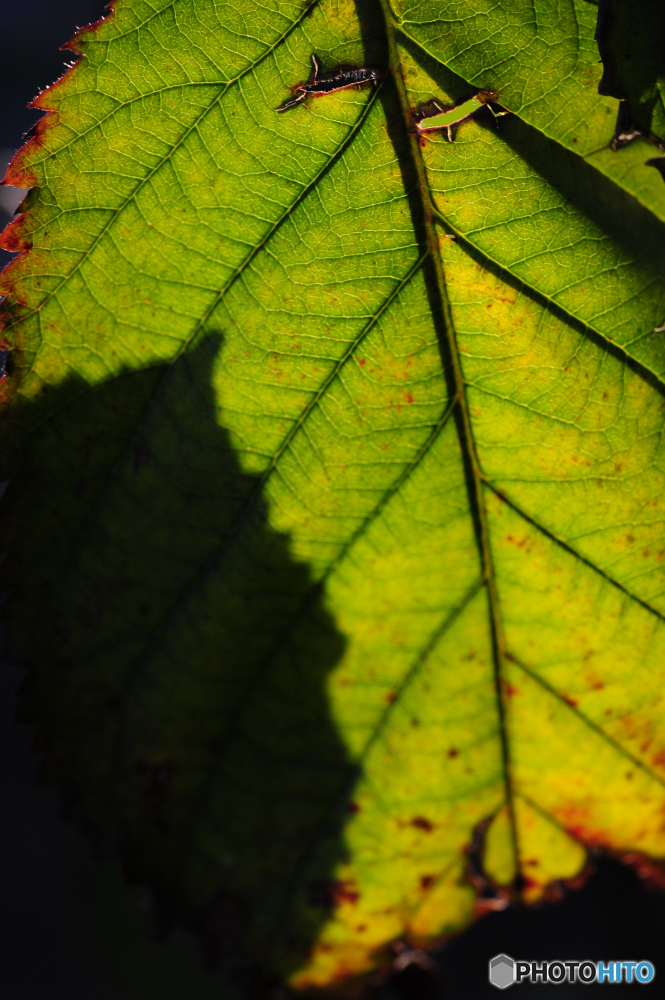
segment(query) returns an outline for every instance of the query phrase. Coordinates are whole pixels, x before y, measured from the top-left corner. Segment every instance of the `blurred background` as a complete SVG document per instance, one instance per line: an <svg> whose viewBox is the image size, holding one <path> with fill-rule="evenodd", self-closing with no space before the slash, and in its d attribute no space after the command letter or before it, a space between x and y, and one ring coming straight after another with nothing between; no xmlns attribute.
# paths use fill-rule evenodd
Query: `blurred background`
<svg viewBox="0 0 665 1000"><path fill-rule="evenodd" d="M33 729L12 722L20 671L8 664L0 664L0 997L11 1000L239 1000L220 974L204 974L194 942L183 935L161 945L150 940L150 921L138 890L126 887L115 860L94 858L81 836L61 822L57 791L34 784L39 757L32 751ZM620 986L620 990L665 997L665 894L649 889L632 870L615 861L597 860L594 874L582 889L568 894L560 903L529 911L509 910L487 916L436 954L434 972L414 965L374 988L374 1000L488 1000L498 994L487 982L487 961L501 951L521 959L651 960L657 967L656 979L649 985ZM101 0L0 0L0 165L2 171L41 112L26 109L33 96L60 76L75 55L58 49L77 29L103 14ZM0 186L0 223L4 228L25 193ZM601 987L559 985L555 993L561 999L588 995ZM529 996L551 995L553 986L520 986ZM0 250L0 267L13 257Z"/></svg>

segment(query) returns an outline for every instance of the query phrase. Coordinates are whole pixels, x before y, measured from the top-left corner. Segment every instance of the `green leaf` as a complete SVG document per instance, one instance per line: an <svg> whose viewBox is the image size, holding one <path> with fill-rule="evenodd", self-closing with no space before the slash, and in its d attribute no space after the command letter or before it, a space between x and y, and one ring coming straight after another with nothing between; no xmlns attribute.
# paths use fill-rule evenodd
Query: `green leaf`
<svg viewBox="0 0 665 1000"><path fill-rule="evenodd" d="M8 170L8 183L35 188L4 238L6 248L27 249L3 273L5 342L12 352L2 436L5 579L14 656L29 667L23 714L39 720L45 777L62 785L69 814L99 836L113 831L131 877L151 886L161 917L196 929L212 962L239 957L300 987L326 986L390 961L390 941L429 944L512 898L535 902L584 869L587 848L665 858L663 435L665 415L664 284L665 187L645 165L645 142L612 152L617 100L599 96L594 6L581 0L490 3L341 0L221 6L213 0L119 0L112 16L77 35L71 46L85 57L36 103L50 112ZM437 135L418 144L411 111L429 100L462 101L480 87L499 90L497 101L513 113L496 121L486 111L460 126L454 144ZM314 51L327 71L344 64L389 70L379 87L340 91L274 114L308 73Z"/></svg>

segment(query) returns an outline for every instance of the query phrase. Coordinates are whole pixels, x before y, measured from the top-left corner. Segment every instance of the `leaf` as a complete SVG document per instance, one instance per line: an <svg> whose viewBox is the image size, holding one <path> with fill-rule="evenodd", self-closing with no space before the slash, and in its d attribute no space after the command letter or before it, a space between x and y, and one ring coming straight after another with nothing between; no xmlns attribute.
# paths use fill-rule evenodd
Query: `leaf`
<svg viewBox="0 0 665 1000"><path fill-rule="evenodd" d="M3 241L9 249L29 248L4 271L6 344L12 349L3 437L7 612L16 657L30 666L23 713L39 720L45 777L64 788L69 815L98 835L113 830L131 877L152 886L160 919L196 929L212 962L243 960L298 987L326 986L389 963L395 939L426 946L513 898L535 903L584 871L587 849L663 859L665 852L663 439L665 356L663 348L665 191L656 171L645 169L643 140L612 152L617 101L599 95L594 6L580 0L411 4L314 0L307 5L119 0L112 15L69 43L84 59L35 103L50 112L8 170L7 183L35 187ZM410 111L432 98L455 103L481 87L495 89L509 117L478 116L462 125L453 144L436 135L419 146ZM329 71L342 64L391 70L378 88L340 91L276 116L291 87L308 76L312 51Z"/></svg>

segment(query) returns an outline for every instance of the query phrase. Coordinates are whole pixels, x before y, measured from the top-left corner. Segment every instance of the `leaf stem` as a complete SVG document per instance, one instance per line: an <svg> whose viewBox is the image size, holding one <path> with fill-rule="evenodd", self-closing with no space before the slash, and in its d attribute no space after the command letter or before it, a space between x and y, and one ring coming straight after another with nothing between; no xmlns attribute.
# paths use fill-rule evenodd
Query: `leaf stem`
<svg viewBox="0 0 665 1000"><path fill-rule="evenodd" d="M494 679L498 710L506 799L510 817L516 874L520 872L519 850L513 796L512 768L507 730L507 709L505 700L503 679L506 647L495 580L486 511L483 499L483 478L476 450L461 364L454 331L454 327L434 217L442 217L434 207L419 138L412 129L412 113L400 62L395 35L396 24L389 0L379 0L384 15L388 46L389 68L396 87L416 175L428 252L432 262L443 321L445 352L450 363L454 394L458 401L457 422L460 444L466 467L468 495L475 526L483 577L488 594L494 665Z"/></svg>

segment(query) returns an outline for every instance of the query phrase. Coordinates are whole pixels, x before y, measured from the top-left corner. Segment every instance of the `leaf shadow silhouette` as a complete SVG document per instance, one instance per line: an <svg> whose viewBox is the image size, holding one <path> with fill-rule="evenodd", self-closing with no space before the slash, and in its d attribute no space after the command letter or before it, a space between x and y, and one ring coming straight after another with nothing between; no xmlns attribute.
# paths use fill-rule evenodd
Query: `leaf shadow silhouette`
<svg viewBox="0 0 665 1000"><path fill-rule="evenodd" d="M660 133L662 126L662 114L657 114L657 105L663 101L661 91L665 74L665 11L658 0L598 0L598 18L595 36L603 66L603 75L598 86L599 94L627 101L630 119L647 135L654 129Z"/></svg>
<svg viewBox="0 0 665 1000"><path fill-rule="evenodd" d="M124 372L94 388L75 377L43 392L38 402L16 404L4 429L2 475L11 481L2 505L3 580L13 590L5 610L13 659L30 667L23 694L21 717L39 722L39 747L45 750L42 779L62 786L67 817L117 846L130 879L150 886L161 932L180 924L198 932L209 965L235 969L251 992L275 965L285 976L303 963L333 898L317 890L307 904L306 870L313 845L325 839L324 879L331 879L345 848L333 822L339 801L355 774L330 713L325 682L346 645L307 566L292 556L290 538L270 528L261 477L243 472L225 427L210 377L222 336L210 333L172 365Z"/></svg>

